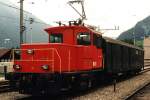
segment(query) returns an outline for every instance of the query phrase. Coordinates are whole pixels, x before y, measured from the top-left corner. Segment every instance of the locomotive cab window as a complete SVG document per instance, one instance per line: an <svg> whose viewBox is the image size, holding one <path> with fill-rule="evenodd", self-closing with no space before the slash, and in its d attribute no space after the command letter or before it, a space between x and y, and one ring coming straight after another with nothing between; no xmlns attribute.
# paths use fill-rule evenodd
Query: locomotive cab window
<svg viewBox="0 0 150 100"><path fill-rule="evenodd" d="M84 32L86 33L82 32L78 34L77 37L77 44L80 45L90 45L91 44L90 33Z"/></svg>
<svg viewBox="0 0 150 100"><path fill-rule="evenodd" d="M63 43L63 35L59 33L60 34L50 34L50 43Z"/></svg>

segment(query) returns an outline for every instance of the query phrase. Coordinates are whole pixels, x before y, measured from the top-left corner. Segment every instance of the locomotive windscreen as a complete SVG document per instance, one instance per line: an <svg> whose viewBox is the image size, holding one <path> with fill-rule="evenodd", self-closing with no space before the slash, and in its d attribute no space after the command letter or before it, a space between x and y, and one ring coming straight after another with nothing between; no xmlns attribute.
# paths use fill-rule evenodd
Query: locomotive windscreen
<svg viewBox="0 0 150 100"><path fill-rule="evenodd" d="M50 34L50 43L63 43L63 35L61 33L58 33L54 34Z"/></svg>

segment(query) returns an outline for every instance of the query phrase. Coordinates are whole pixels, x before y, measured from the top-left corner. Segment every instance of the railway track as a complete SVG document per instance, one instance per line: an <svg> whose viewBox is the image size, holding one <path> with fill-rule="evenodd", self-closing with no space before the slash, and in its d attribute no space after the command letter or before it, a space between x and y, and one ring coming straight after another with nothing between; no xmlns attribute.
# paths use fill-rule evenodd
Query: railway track
<svg viewBox="0 0 150 100"><path fill-rule="evenodd" d="M150 81L146 82L146 83L142 85L138 88L133 91L128 95L123 98L123 100L134 100L133 97L135 97L136 93L137 94L147 86L150 85ZM148 67L146 68L139 73L141 74L145 73L149 71L150 71L150 67Z"/></svg>
<svg viewBox="0 0 150 100"><path fill-rule="evenodd" d="M126 96L125 96L124 100L135 100L133 99L137 96L135 95L138 95L143 94L139 92L142 91L145 87L149 86L150 88L150 81L146 83L141 86L134 91L130 94ZM138 93L139 93L140 94L138 94Z"/></svg>
<svg viewBox="0 0 150 100"><path fill-rule="evenodd" d="M146 69L144 66L144 70L141 71L141 73L144 73L150 71L150 67L146 67Z"/></svg>
<svg viewBox="0 0 150 100"><path fill-rule="evenodd" d="M3 81L0 81L0 93L12 91L13 90L9 85L9 81L5 81L7 80Z"/></svg>

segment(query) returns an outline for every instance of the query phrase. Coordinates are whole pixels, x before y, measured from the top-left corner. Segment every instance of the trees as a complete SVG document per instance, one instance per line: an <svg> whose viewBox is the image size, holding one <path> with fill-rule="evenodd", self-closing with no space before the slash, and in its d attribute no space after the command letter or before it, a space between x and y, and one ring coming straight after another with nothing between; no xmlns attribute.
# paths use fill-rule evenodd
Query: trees
<svg viewBox="0 0 150 100"><path fill-rule="evenodd" d="M143 48L143 40L136 40L135 42L135 46L137 46L141 48ZM134 45L134 43L133 39L123 39L125 40L121 40L121 41Z"/></svg>

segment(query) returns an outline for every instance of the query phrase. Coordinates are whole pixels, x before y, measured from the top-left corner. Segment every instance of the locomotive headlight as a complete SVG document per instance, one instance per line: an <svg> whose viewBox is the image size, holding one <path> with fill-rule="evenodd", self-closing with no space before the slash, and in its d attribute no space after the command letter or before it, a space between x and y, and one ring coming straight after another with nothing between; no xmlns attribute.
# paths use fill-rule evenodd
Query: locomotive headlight
<svg viewBox="0 0 150 100"><path fill-rule="evenodd" d="M49 68L49 66L47 65L43 65L41 68L45 70L48 70Z"/></svg>
<svg viewBox="0 0 150 100"><path fill-rule="evenodd" d="M20 54L21 53L20 50L15 50L15 51L16 54Z"/></svg>
<svg viewBox="0 0 150 100"><path fill-rule="evenodd" d="M13 68L16 70L20 70L21 68L21 66L19 65L13 65Z"/></svg>
<svg viewBox="0 0 150 100"><path fill-rule="evenodd" d="M28 49L27 52L29 54L33 54L35 52L31 49Z"/></svg>

